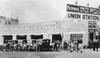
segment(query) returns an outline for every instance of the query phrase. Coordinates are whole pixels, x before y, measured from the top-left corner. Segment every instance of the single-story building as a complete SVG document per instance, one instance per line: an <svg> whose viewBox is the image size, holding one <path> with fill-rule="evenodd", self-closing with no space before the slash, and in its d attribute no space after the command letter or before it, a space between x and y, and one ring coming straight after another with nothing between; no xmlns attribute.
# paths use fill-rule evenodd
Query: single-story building
<svg viewBox="0 0 100 58"><path fill-rule="evenodd" d="M88 21L86 20L68 20L64 21L56 21L48 22L44 23L46 22L40 23L33 23L35 24L29 23L23 24L7 25L0 25L0 45L5 43L6 40L22 40L27 39L25 40L40 39L50 39L52 42L56 40L64 41L64 40L68 41L67 40L69 41L75 39L81 39L83 44L86 45L88 45L89 38L88 25Z"/></svg>

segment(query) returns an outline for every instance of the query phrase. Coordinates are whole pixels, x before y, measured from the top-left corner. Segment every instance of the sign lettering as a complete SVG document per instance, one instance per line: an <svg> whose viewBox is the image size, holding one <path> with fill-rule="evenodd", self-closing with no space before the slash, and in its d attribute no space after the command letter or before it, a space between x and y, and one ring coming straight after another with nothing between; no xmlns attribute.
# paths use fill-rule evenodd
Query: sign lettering
<svg viewBox="0 0 100 58"><path fill-rule="evenodd" d="M84 14L72 13L67 13L67 17L70 19L78 19L91 20L99 20L99 16L97 15L92 15Z"/></svg>
<svg viewBox="0 0 100 58"><path fill-rule="evenodd" d="M100 10L99 8L95 8L82 6L74 5L67 4L67 18L70 19L81 19L94 20L99 20Z"/></svg>

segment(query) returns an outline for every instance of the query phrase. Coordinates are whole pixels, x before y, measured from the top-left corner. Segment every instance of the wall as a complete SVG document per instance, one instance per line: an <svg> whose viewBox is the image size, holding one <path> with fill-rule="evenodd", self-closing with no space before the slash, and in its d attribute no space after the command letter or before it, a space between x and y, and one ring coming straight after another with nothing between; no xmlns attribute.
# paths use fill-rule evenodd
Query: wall
<svg viewBox="0 0 100 58"><path fill-rule="evenodd" d="M44 39L46 39L50 38L52 41L52 34L59 34L59 33L63 36L63 40L70 40L70 34L75 33L75 34L79 33L83 34L83 44L87 44L88 40L88 25L87 21L57 21L59 22L55 22L55 24L46 24L48 25L44 24L35 24L37 25L33 24L24 24L12 25L8 25L4 26L6 25L2 25L0 26L1 30L0 28L0 34L5 35L13 35L13 39L16 40L16 35L29 35L27 36L28 40L31 40L30 37L31 34L43 34L44 36L43 35ZM1 41L3 40L1 39L0 39Z"/></svg>

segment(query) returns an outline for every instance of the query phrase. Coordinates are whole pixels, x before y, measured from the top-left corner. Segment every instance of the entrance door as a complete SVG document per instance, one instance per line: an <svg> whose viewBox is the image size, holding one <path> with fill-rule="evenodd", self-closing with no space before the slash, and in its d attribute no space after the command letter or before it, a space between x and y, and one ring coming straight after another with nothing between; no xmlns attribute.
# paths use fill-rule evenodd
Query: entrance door
<svg viewBox="0 0 100 58"><path fill-rule="evenodd" d="M94 36L94 33L89 33L89 39L92 40L93 40Z"/></svg>
<svg viewBox="0 0 100 58"><path fill-rule="evenodd" d="M4 43L8 43L8 40L12 40L12 35L5 35L3 36L4 40Z"/></svg>
<svg viewBox="0 0 100 58"><path fill-rule="evenodd" d="M52 42L58 41L56 40L62 41L62 37L61 34L53 34L52 37Z"/></svg>

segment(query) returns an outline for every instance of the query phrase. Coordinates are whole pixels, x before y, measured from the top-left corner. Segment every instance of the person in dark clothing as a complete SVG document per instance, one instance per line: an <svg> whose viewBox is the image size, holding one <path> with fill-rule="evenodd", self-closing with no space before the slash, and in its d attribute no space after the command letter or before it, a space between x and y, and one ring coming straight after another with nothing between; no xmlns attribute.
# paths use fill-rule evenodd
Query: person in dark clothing
<svg viewBox="0 0 100 58"><path fill-rule="evenodd" d="M58 50L57 47L58 43L57 45L57 41L55 41L54 46L54 50L57 51Z"/></svg>
<svg viewBox="0 0 100 58"><path fill-rule="evenodd" d="M98 47L99 41L98 39L93 39L93 51L96 51L94 50L98 51Z"/></svg>
<svg viewBox="0 0 100 58"><path fill-rule="evenodd" d="M63 49L66 50L67 50L68 45L66 41L64 41L63 45Z"/></svg>
<svg viewBox="0 0 100 58"><path fill-rule="evenodd" d="M91 40L89 40L89 48L92 49L93 47L93 41Z"/></svg>
<svg viewBox="0 0 100 58"><path fill-rule="evenodd" d="M75 42L76 47L76 51L79 51L79 44L77 39Z"/></svg>

